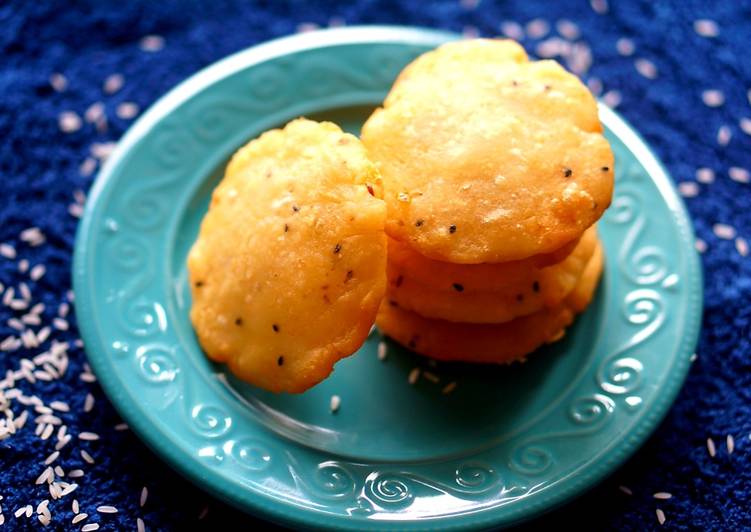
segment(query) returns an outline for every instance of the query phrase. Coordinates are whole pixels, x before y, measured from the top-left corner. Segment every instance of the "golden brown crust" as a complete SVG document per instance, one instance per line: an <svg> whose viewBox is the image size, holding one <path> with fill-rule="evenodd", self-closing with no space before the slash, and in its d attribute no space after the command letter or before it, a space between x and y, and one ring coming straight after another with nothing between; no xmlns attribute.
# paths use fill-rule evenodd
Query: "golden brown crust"
<svg viewBox="0 0 751 532"><path fill-rule="evenodd" d="M388 274L387 298L402 308L415 312L425 317L457 322L482 323L502 323L549 308L558 306L576 286L595 250L599 245L594 231L584 237L575 250L561 263L545 268L530 271L530 277L520 282L497 287L492 291L466 291L462 284L454 283L447 289L437 290L420 283L399 270L389 267Z"/></svg>
<svg viewBox="0 0 751 532"><path fill-rule="evenodd" d="M573 321L576 313L581 312L592 298L602 272L601 249L590 263L571 297L558 307L546 309L502 324L479 324L461 323L425 318L417 314L384 302L379 311L376 323L382 332L404 346L423 355L442 360L504 364L523 359L544 344L556 341L563 337L565 330Z"/></svg>
<svg viewBox="0 0 751 532"><path fill-rule="evenodd" d="M552 61L529 62L520 46L510 41L478 39L447 44L416 59L399 77L381 109L376 110L363 127L362 138L371 157L382 171L387 209L386 231L391 237L406 243L424 256L443 261L467 264L518 260L551 252L580 236L585 229L594 223L610 203L613 183L613 156L599 124L596 102L579 80Z"/></svg>
<svg viewBox="0 0 751 532"><path fill-rule="evenodd" d="M329 375L337 361L357 350L366 338L385 290L386 239L384 234L385 204L368 191L378 187L379 176L359 141L332 124L299 119L280 130L269 131L239 150L229 163L224 180L216 188L198 238L189 255L188 262L193 302L190 316L199 340L208 357L226 363L239 378L271 391L303 392Z"/></svg>

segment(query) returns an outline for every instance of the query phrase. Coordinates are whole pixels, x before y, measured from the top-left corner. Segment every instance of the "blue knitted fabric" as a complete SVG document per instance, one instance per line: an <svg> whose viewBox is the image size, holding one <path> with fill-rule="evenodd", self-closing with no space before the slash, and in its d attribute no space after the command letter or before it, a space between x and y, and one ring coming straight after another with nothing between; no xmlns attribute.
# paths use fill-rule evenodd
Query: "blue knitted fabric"
<svg viewBox="0 0 751 532"><path fill-rule="evenodd" d="M376 0L264 2L235 1L81 2L78 6L20 1L0 4L0 242L14 247L17 256L7 247L0 248L0 283L15 290L14 299L24 298L20 282L27 282L33 303L46 303L41 322L51 324L70 287L70 262L77 220L75 190L86 191L93 181L92 167L131 124L132 107L118 105L130 101L143 109L183 79L224 56L263 41L317 25L388 24L430 26L486 36L499 36L503 21L517 21L525 31L522 41L531 54L557 31L591 48L592 64L582 76L640 130L681 185L700 240L705 277L705 314L698 356L675 406L647 444L607 482L528 527L639 530L659 528L656 509L664 511L666 528L716 530L751 528L751 305L751 257L746 257L745 239L751 239L751 195L744 168L751 168L751 3L747 1L708 2L701 0L650 1L580 0L563 2ZM16 385L28 396L35 394L47 405L56 400L68 402L71 412L56 412L73 435L87 430L101 435L99 442L72 439L52 465L60 465L66 473L79 468L86 472L74 494L49 504L53 529L78 529L83 523L98 522L103 530L135 530L139 516L150 530L224 529L252 526L254 519L222 504L173 473L128 431L114 429L121 421L96 383L81 381L85 360L71 312L68 330L55 330L42 348L0 351L0 378L50 346L51 339L69 342L70 367L61 379ZM50 497L46 483L34 485L58 439L56 432L46 441L35 435L34 411L25 427L0 443L0 493L6 529L38 529L37 517L14 517L15 509ZM18 333L7 320L26 313L0 304L0 341ZM21 260L46 265L46 274L34 282ZM89 519L74 526L71 502L74 496ZM22 230L39 226L47 241L33 247L39 237ZM118 514L97 515L97 505L115 505ZM122 87L112 78L105 92L103 82L115 72L123 75ZM87 392L96 399L92 411L83 412ZM142 508L139 503L142 487L148 486L148 499ZM671 492L670 500L655 500L654 492ZM555 25L564 18L578 25L580 37L571 25ZM707 438L716 443L716 456L709 456ZM719 32L709 23L694 25L697 19L715 20ZM96 462L89 465L79 451L86 450ZM734 437L734 453L727 450L727 435ZM14 400L12 408L18 416L24 407ZM507 33L519 28L505 24Z"/></svg>

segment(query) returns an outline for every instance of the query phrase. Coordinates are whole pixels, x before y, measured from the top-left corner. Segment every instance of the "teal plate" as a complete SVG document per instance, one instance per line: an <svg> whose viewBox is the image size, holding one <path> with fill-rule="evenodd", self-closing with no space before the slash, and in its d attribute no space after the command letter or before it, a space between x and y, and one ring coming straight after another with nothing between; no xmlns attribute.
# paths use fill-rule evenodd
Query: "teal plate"
<svg viewBox="0 0 751 532"><path fill-rule="evenodd" d="M207 361L196 342L188 317L190 299L185 260L212 192L232 151L262 132L300 115L332 120L354 133L383 98L400 69L417 55L456 36L418 29L372 27L333 30L281 39L235 54L190 78L155 104L127 133L95 183L76 242L74 278L78 319L90 362L107 394L128 424L157 454L200 487L244 510L287 525L350 529L446 529L511 525L550 509L589 489L625 461L650 434L668 410L684 380L698 335L702 305L701 276L689 219L663 167L629 125L606 107L599 109L616 157L616 190L613 204L599 224L608 262L594 302L561 342L543 349L524 364L498 368L445 364L435 366L386 339L389 354L384 362L376 357L380 336L375 332L357 354L338 363L332 377L302 395L274 395L238 382L221 367ZM431 371L439 382L424 377L411 386L406 378L414 366ZM341 409L332 415L328 404L333 394L341 396ZM442 394L443 386L455 381L454 393Z"/></svg>

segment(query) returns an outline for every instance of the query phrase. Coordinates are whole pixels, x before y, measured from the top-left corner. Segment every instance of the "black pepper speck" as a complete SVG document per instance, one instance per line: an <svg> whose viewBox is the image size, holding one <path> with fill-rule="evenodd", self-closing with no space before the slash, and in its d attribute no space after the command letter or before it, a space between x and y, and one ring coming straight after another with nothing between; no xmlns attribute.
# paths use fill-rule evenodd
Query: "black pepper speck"
<svg viewBox="0 0 751 532"><path fill-rule="evenodd" d="M569 176L570 178L573 172L570 168L566 167L564 167L564 177L568 178Z"/></svg>
<svg viewBox="0 0 751 532"><path fill-rule="evenodd" d="M276 324L272 324L272 328L274 331L275 332L279 332L279 326Z"/></svg>
<svg viewBox="0 0 751 532"><path fill-rule="evenodd" d="M455 291L456 290L458 292L462 292L464 289L463 285L458 283L455 283L452 285Z"/></svg>
<svg viewBox="0 0 751 532"><path fill-rule="evenodd" d="M456 232L456 225L453 224L449 226L449 232L452 234Z"/></svg>
<svg viewBox="0 0 751 532"><path fill-rule="evenodd" d="M277 360L277 362L278 366L282 366L284 363L284 358L283 356L279 356Z"/></svg>
<svg viewBox="0 0 751 532"><path fill-rule="evenodd" d="M334 253L336 254L340 253L340 252L342 248L340 243L337 243L334 248Z"/></svg>
<svg viewBox="0 0 751 532"><path fill-rule="evenodd" d="M534 281L532 287L533 291L535 292L539 292L540 290L540 286L538 281Z"/></svg>
<svg viewBox="0 0 751 532"><path fill-rule="evenodd" d="M416 227L420 227L424 224L424 220L420 219L418 219L415 224Z"/></svg>
<svg viewBox="0 0 751 532"><path fill-rule="evenodd" d="M241 317L239 317L235 319L235 323L237 326L241 326L243 323L243 321Z"/></svg>
<svg viewBox="0 0 751 532"><path fill-rule="evenodd" d="M401 275L399 275L395 281L395 285L396 287L400 287L402 285L403 281L403 276Z"/></svg>

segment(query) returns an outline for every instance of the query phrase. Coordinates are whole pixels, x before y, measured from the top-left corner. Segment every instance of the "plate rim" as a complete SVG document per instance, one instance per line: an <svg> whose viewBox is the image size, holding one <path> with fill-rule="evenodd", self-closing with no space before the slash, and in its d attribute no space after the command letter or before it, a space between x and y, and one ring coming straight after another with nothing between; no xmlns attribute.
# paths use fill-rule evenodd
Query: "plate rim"
<svg viewBox="0 0 751 532"><path fill-rule="evenodd" d="M86 293L86 261L90 252L84 245L92 231L94 207L124 157L137 142L174 109L212 84L241 69L292 53L335 45L360 44L372 42L438 45L461 37L455 33L428 28L382 25L364 25L322 30L277 38L234 53L206 67L177 85L160 98L128 129L98 174L91 188L81 221L77 229L73 258L72 281L76 296ZM688 334L678 348L675 363L663 386L663 392L651 406L651 410L637 421L629 434L614 445L612 453L563 490L558 490L546 500L546 506L531 505L501 522L493 509L478 513L463 514L461 518L450 521L444 517L390 522L353 520L342 516L326 516L326 527L346 530L365 527L383 528L395 524L413 529L459 529L493 526L509 526L537 517L566 503L598 484L619 467L640 448L665 417L682 387L690 366L687 356L697 344L703 312L703 276L698 254L692 246L686 255L688 276L695 289L688 299L694 302L686 316ZM103 358L89 355L89 339L98 337L91 317L93 312L86 297L76 297L74 302L79 330L84 341L87 357L99 379L102 388L114 407L143 443L173 469L198 487L243 511L277 523L296 526L322 526L321 517L305 509L294 508L251 491L239 497L231 482L218 475L206 476L186 465L180 453L159 438L135 407L125 400L117 380L106 368ZM671 199L670 209L680 230L693 242L694 230L684 202L677 193L666 169L636 130L616 112L599 104L600 118L634 153L666 200Z"/></svg>

